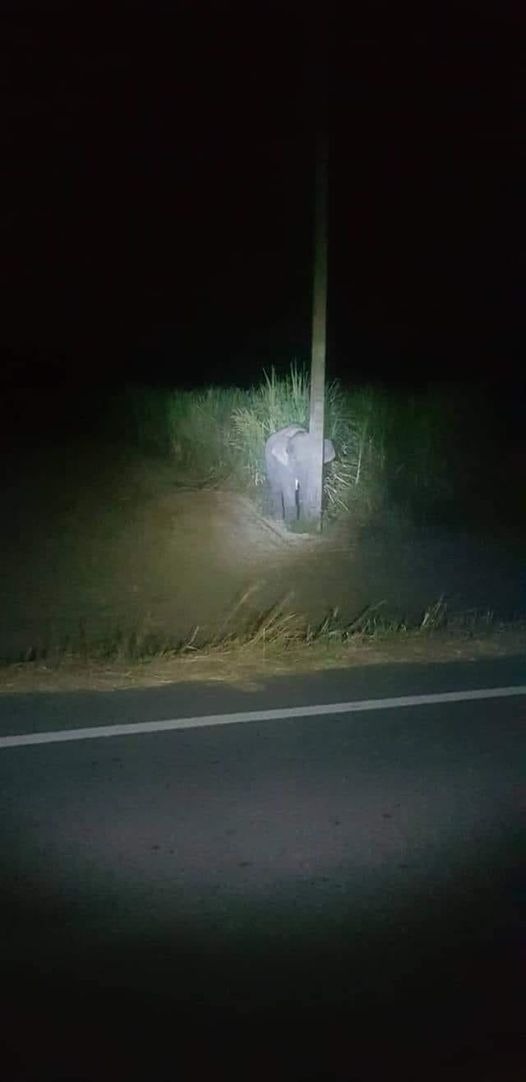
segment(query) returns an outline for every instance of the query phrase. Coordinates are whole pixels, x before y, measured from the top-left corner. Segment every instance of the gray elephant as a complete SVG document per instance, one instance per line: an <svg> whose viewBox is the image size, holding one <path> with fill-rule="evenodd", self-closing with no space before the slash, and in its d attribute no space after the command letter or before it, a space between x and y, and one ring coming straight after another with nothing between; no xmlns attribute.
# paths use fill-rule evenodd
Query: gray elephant
<svg viewBox="0 0 526 1082"><path fill-rule="evenodd" d="M302 493L307 490L311 472L312 454L312 437L301 425L291 424L271 435L266 442L265 449L266 472L272 499L272 512L274 517L289 522L296 521L301 513ZM324 439L324 464L331 461L336 457L331 439Z"/></svg>

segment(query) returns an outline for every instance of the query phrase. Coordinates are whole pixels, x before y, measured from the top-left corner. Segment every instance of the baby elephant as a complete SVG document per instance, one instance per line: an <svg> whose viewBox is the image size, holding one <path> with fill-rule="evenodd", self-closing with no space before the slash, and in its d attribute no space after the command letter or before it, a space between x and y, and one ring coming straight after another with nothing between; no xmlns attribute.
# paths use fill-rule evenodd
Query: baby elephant
<svg viewBox="0 0 526 1082"><path fill-rule="evenodd" d="M297 520L301 507L302 493L307 489L313 458L312 438L304 428L296 424L291 424L271 435L266 442L265 451L266 471L272 498L272 512L274 517L290 522ZM336 457L331 439L324 439L324 464L331 461Z"/></svg>

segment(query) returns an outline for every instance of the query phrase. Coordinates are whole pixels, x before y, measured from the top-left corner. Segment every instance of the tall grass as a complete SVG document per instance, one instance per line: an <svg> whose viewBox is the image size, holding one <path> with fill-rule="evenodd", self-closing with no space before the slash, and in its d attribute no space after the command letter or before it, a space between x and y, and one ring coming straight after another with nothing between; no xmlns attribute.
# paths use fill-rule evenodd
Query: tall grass
<svg viewBox="0 0 526 1082"><path fill-rule="evenodd" d="M167 456L189 477L207 479L212 483L223 480L239 469L238 456L232 442L232 412L244 401L245 393L237 388L210 387L202 391L177 391L164 388L134 387L126 391L126 406L132 422L133 440L140 450Z"/></svg>
<svg viewBox="0 0 526 1082"><path fill-rule="evenodd" d="M333 380L326 389L326 433L335 443L336 459L326 470L325 491L328 514L334 516L364 508L369 514L385 507L401 506L406 514L425 519L462 512L465 499L473 491L480 473L480 456L489 436L482 400L475 404L472 397L450 388L414 393L390 392L381 388L363 386L349 389ZM306 372L294 364L286 376L264 373L260 384L250 389L211 387L201 392L143 388L128 392L128 404L133 421L135 442L142 448L169 456L182 476L207 484L225 484L262 493L264 485L264 443L269 434L292 422L308 427L309 405L309 382Z"/></svg>
<svg viewBox="0 0 526 1082"><path fill-rule="evenodd" d="M483 398L454 387L431 388L418 393L377 391L375 395L374 410L374 440L377 463L384 478L389 501L419 519L463 517L467 503L478 487L491 436L487 404Z"/></svg>
<svg viewBox="0 0 526 1082"><path fill-rule="evenodd" d="M374 410L371 395L368 391L346 392L337 381L332 381L326 388L326 433L335 443L338 459L328 467L325 477L325 493L329 513L335 514L349 510L356 499L359 485L361 495L371 494L375 483L373 479L373 449L371 419ZM306 372L293 365L288 376L278 378L274 372L264 374L264 379L259 387L252 390L244 403L234 409L232 416L232 444L237 450L244 465L245 476L257 486L265 482L263 450L267 436L292 422L308 428L309 416L310 384Z"/></svg>
<svg viewBox="0 0 526 1082"><path fill-rule="evenodd" d="M269 376L266 372L261 384L249 390L244 401L233 408L231 419L231 441L239 456L245 478L250 479L254 485L261 485L265 479L263 454L265 442L269 435L285 426L294 423L308 427L309 395L309 384L305 373L294 365L287 376L278 378L273 370Z"/></svg>

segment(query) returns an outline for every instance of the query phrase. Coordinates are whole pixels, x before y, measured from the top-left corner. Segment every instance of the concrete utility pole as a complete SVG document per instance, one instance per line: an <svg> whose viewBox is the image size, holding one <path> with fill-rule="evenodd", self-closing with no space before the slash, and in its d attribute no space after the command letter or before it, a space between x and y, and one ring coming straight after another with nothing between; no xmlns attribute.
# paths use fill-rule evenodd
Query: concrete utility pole
<svg viewBox="0 0 526 1082"><path fill-rule="evenodd" d="M316 159L313 288L312 337L311 360L310 415L309 431L312 439L313 452L309 487L302 502L302 516L312 530L321 530L322 510L325 386L327 303L328 231L328 139L326 133L320 131L317 138Z"/></svg>

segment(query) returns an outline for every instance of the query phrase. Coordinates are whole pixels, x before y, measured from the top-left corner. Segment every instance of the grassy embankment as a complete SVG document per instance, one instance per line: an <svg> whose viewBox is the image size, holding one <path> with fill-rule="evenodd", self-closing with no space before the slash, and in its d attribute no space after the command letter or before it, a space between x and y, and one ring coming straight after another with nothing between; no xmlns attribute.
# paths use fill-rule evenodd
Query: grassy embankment
<svg viewBox="0 0 526 1082"><path fill-rule="evenodd" d="M495 532L507 528L514 538L524 537L526 510L520 480L506 473L502 451L503 434L488 415L487 402L448 388L410 395L369 388L347 390L335 382L327 388L326 430L337 447L337 460L328 468L325 485L325 528L350 518L359 524L398 516L411 523ZM403 621L386 622L379 607L369 608L343 624L334 610L317 626L311 626L300 613L285 612L280 605L258 615L251 627L239 633L231 621L229 633L196 648L194 637L178 642L162 641L150 635L122 632L100 642L83 642L80 649L55 648L30 655L19 664L4 667L0 681L4 691L21 685L31 675L33 687L82 682L82 671L102 686L195 677L238 678L262 666L267 670L337 665L369 660L438 658L523 651L525 626L503 627L486 611L451 617L443 598L430 598L426 609L411 627ZM269 378L250 390L212 388L200 393L147 388L131 388L117 404L121 431L138 452L162 457L171 464L177 483L188 488L228 488L248 494L264 513L265 507L262 449L267 434L292 421L308 423L308 383L294 369L286 379Z"/></svg>

